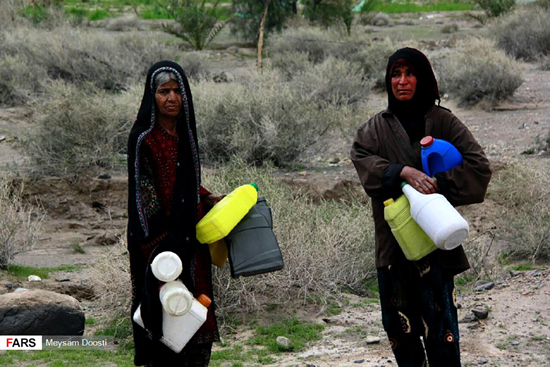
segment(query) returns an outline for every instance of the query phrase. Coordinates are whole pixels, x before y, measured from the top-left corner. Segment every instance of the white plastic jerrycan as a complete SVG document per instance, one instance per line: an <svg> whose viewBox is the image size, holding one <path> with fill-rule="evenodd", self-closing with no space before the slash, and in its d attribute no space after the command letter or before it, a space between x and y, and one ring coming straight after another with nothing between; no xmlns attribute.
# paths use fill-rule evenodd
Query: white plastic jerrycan
<svg viewBox="0 0 550 367"><path fill-rule="evenodd" d="M174 280L178 278L182 271L182 264L181 260L177 254L173 252L169 251L164 251L155 256L151 264L152 271L154 276L159 280L163 282L169 282Z"/></svg>
<svg viewBox="0 0 550 367"><path fill-rule="evenodd" d="M453 206L448 201L443 195L437 193L426 195L422 194L406 183L402 183L402 189L410 203L412 217L432 240L438 248L445 250L451 250L459 246L467 237L469 230L469 226L467 222Z"/></svg>

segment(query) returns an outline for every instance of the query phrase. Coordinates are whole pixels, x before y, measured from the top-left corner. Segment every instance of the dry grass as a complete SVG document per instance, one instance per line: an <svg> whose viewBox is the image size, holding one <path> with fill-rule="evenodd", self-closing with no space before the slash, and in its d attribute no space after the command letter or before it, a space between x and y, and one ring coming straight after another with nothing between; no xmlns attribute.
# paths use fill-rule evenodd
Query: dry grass
<svg viewBox="0 0 550 367"><path fill-rule="evenodd" d="M550 218L550 178L547 172L529 169L525 161L523 164L517 163L509 166L497 172L491 182L489 194L491 199L502 205L506 209L502 217L509 218L499 234L507 240L507 245L504 251L504 255L514 260L518 259L536 261L550 259Z"/></svg>
<svg viewBox="0 0 550 367"><path fill-rule="evenodd" d="M283 253L285 265L283 270L269 274L245 278L231 279L228 268L215 271L219 307L222 314L252 311L258 311L266 307L265 301L272 306L281 306L291 301L304 303L316 302L324 305L330 300L337 299L342 289L348 287L355 288L368 277L375 273L374 262L374 243L373 226L369 215L370 209L361 203L359 199L348 202L324 201L315 203L309 198L279 183L270 169L256 169L234 161L229 165L220 168L205 176L205 185L214 192L226 193L238 186L251 181L258 182L260 189L259 193L266 198L273 211L274 219L274 230Z"/></svg>
<svg viewBox="0 0 550 367"><path fill-rule="evenodd" d="M512 96L515 90L523 83L521 66L496 47L495 43L488 39L480 38L469 38L458 43L456 48L431 59L440 78L440 87L442 92L449 94L451 98L457 98L461 104L468 106L483 104L489 107Z"/></svg>
<svg viewBox="0 0 550 367"><path fill-rule="evenodd" d="M260 194L266 198L272 209L274 217L274 230L283 254L285 266L283 270L267 274L236 279L230 277L229 265L214 271L215 291L219 314L223 316L263 310L268 305L280 308L289 302L326 304L331 300L337 300L342 289L350 287L357 289L365 279L375 274L373 253L374 249L373 226L370 222L369 209L358 200L347 202L328 201L317 203L279 183L274 176L275 171L268 168L259 169L250 167L241 162L235 161L221 168L205 172L204 183L212 192L226 193L243 184L253 181L259 184ZM129 307L130 291L128 256L125 241L121 240L94 264L92 278L101 309L110 309L110 315L114 317L126 314Z"/></svg>
<svg viewBox="0 0 550 367"><path fill-rule="evenodd" d="M15 255L23 251L31 249L36 243L40 234L42 222L42 217L36 215L32 208L22 201L22 193L24 188L15 188L8 177L4 176L0 176L0 213L3 213L0 217L0 269L6 269Z"/></svg>
<svg viewBox="0 0 550 367"><path fill-rule="evenodd" d="M105 320L107 324L111 321L121 317L127 317L129 313L131 302L131 283L130 276L129 255L127 249L126 241L121 237L118 242L108 248L98 259L94 259L90 267L90 280L93 288L96 295L95 304L107 316L108 320Z"/></svg>

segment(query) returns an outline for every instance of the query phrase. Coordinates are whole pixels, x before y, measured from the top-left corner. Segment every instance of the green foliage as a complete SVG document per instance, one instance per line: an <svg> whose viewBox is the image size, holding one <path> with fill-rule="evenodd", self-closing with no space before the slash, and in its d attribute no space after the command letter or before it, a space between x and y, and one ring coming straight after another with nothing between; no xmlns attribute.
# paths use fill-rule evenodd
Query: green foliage
<svg viewBox="0 0 550 367"><path fill-rule="evenodd" d="M210 3L205 0L164 0L163 5L167 12L174 18L178 25L176 26L164 24L163 30L180 38L191 45L196 50L202 50L212 41L228 22L228 20L220 21L221 17L226 18L225 11L226 7L219 7L219 0Z"/></svg>
<svg viewBox="0 0 550 367"><path fill-rule="evenodd" d="M71 272L76 271L80 269L80 267L74 265L70 265L53 267L36 267L17 265L12 264L9 267L8 273L19 278L26 278L30 275L36 275L43 279L49 278L50 274L54 272L64 271L65 272Z"/></svg>
<svg viewBox="0 0 550 367"><path fill-rule="evenodd" d="M490 29L496 40L498 47L505 51L509 55L517 59L522 59L528 61L532 61L549 54L550 48L550 24L548 20L550 16L550 8L544 8L536 6L530 6L521 8L509 15L498 20Z"/></svg>
<svg viewBox="0 0 550 367"><path fill-rule="evenodd" d="M236 35L248 41L256 42L258 38L262 12L263 12L265 0L234 0L232 3L232 11L236 14L231 24L231 33ZM265 37L272 33L281 31L286 20L296 13L296 0L272 0L269 4L265 27Z"/></svg>
<svg viewBox="0 0 550 367"><path fill-rule="evenodd" d="M469 13L468 15L473 18L477 20L482 24L486 24L489 19L497 18L509 13L515 6L516 0L473 0L475 4L476 4L484 11L484 15L480 15Z"/></svg>
<svg viewBox="0 0 550 367"><path fill-rule="evenodd" d="M313 324L305 323L293 318L279 323L258 327L253 338L251 338L250 342L255 345L261 345L265 346L273 353L292 351L298 352L304 350L308 342L321 339L321 334L324 329L324 326L320 324ZM288 338L291 342L289 348L285 348L277 344L276 339L279 336L283 336Z"/></svg>
<svg viewBox="0 0 550 367"><path fill-rule="evenodd" d="M157 5L153 5L155 6L145 8L141 11L140 12L140 17L144 19L171 19L172 17L170 13L164 7Z"/></svg>
<svg viewBox="0 0 550 367"><path fill-rule="evenodd" d="M350 34L354 16L353 10L354 6L354 0L304 0L303 3L304 7L303 14L307 19L324 27L329 27L336 24L343 25L347 33Z"/></svg>

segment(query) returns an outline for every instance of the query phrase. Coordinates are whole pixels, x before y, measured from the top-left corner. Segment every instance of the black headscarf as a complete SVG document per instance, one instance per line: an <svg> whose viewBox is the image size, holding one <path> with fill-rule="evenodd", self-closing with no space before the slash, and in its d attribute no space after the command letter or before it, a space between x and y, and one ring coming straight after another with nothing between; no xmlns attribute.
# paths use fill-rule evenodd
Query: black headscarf
<svg viewBox="0 0 550 367"><path fill-rule="evenodd" d="M150 263L159 252L172 251L178 254L183 264L183 271L180 278L190 291L194 290L192 271L192 263L198 244L195 231L199 198L200 172L196 126L192 97L188 81L182 67L174 62L165 60L154 64L148 71L142 100L136 120L130 132L128 144L128 247L130 254L130 263L134 290L133 295L132 314L140 303L143 322L149 332L149 339L158 340L162 335L162 317L161 306L158 294L158 281L152 274ZM182 94L182 107L177 120L176 128L179 135L175 185L170 213L168 218L164 210L145 210L146 199L145 183L154 181L154 175L145 163L153 161L150 149L144 142L145 138L152 130L156 122L156 102L153 82L156 75L163 71L170 72L175 75ZM134 339L136 346L136 364L148 352L143 329L134 325ZM144 247L154 248L149 258L145 257Z"/></svg>
<svg viewBox="0 0 550 367"><path fill-rule="evenodd" d="M425 130L425 124L424 117L428 110L434 105L435 101L440 99L437 82L431 65L428 59L423 53L416 49L412 48L403 48L398 50L393 54L389 58L387 66L385 80L388 97L388 105L390 110L396 115L411 139L411 142L419 141L423 137ZM391 75L396 62L402 60L404 60L414 68L415 75L417 79L416 91L412 99L408 101L398 101L392 92Z"/></svg>

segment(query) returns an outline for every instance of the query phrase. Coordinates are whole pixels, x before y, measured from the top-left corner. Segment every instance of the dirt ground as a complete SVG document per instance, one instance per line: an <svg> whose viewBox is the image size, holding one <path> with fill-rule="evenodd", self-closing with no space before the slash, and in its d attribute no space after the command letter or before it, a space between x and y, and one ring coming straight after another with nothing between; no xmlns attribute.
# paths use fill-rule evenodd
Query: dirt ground
<svg viewBox="0 0 550 367"><path fill-rule="evenodd" d="M507 366L514 367L550 365L550 265L535 270L511 272L500 269L495 272L493 289L475 291L472 287L461 288L459 312L463 366ZM97 178L72 184L58 178L44 178L26 185L25 191L28 198L35 198L40 204L45 215L43 234L37 246L31 251L17 255L15 264L38 266L53 266L71 264L86 264L123 234L126 217L126 177L120 176L106 179ZM441 104L450 108L472 131L484 148L494 168L517 161L549 172L550 158L540 157L527 157L520 154L533 144L535 137L547 135L550 128L550 71L540 71L535 64L524 64L524 82L511 100L490 111L459 108L452 99ZM368 367L396 365L382 328L379 306L355 295L348 295L343 312L333 316L296 310L303 318L325 324L326 328L321 341L311 344L305 352L284 354L275 365L284 366L363 366ZM283 181L311 189L312 194L330 197L338 186L346 183L359 184L348 156L352 136L334 137L330 146L322 142L305 154L313 165L300 172L282 173ZM27 163L18 146L19 135L26 129L33 127L28 119L29 111L24 108L0 108L0 169L5 172L18 168L24 171ZM40 286L72 294L83 302L86 310L94 310L86 272L58 274L51 280ZM498 225L500 212L494 202L489 201L463 210L474 231L480 234ZM414 24L436 31L443 24L438 14L431 17L415 18ZM478 29L472 21L451 19L466 32L474 32ZM235 343L248 335L244 332L224 337L228 343ZM484 319L472 319L472 310L488 310L488 317ZM384 95L373 96L375 105L384 106ZM405 30L408 25L399 25L387 31L395 33ZM0 287L0 293L8 291L5 285ZM16 286L37 286L24 282ZM493 250L498 251L498 243Z"/></svg>

